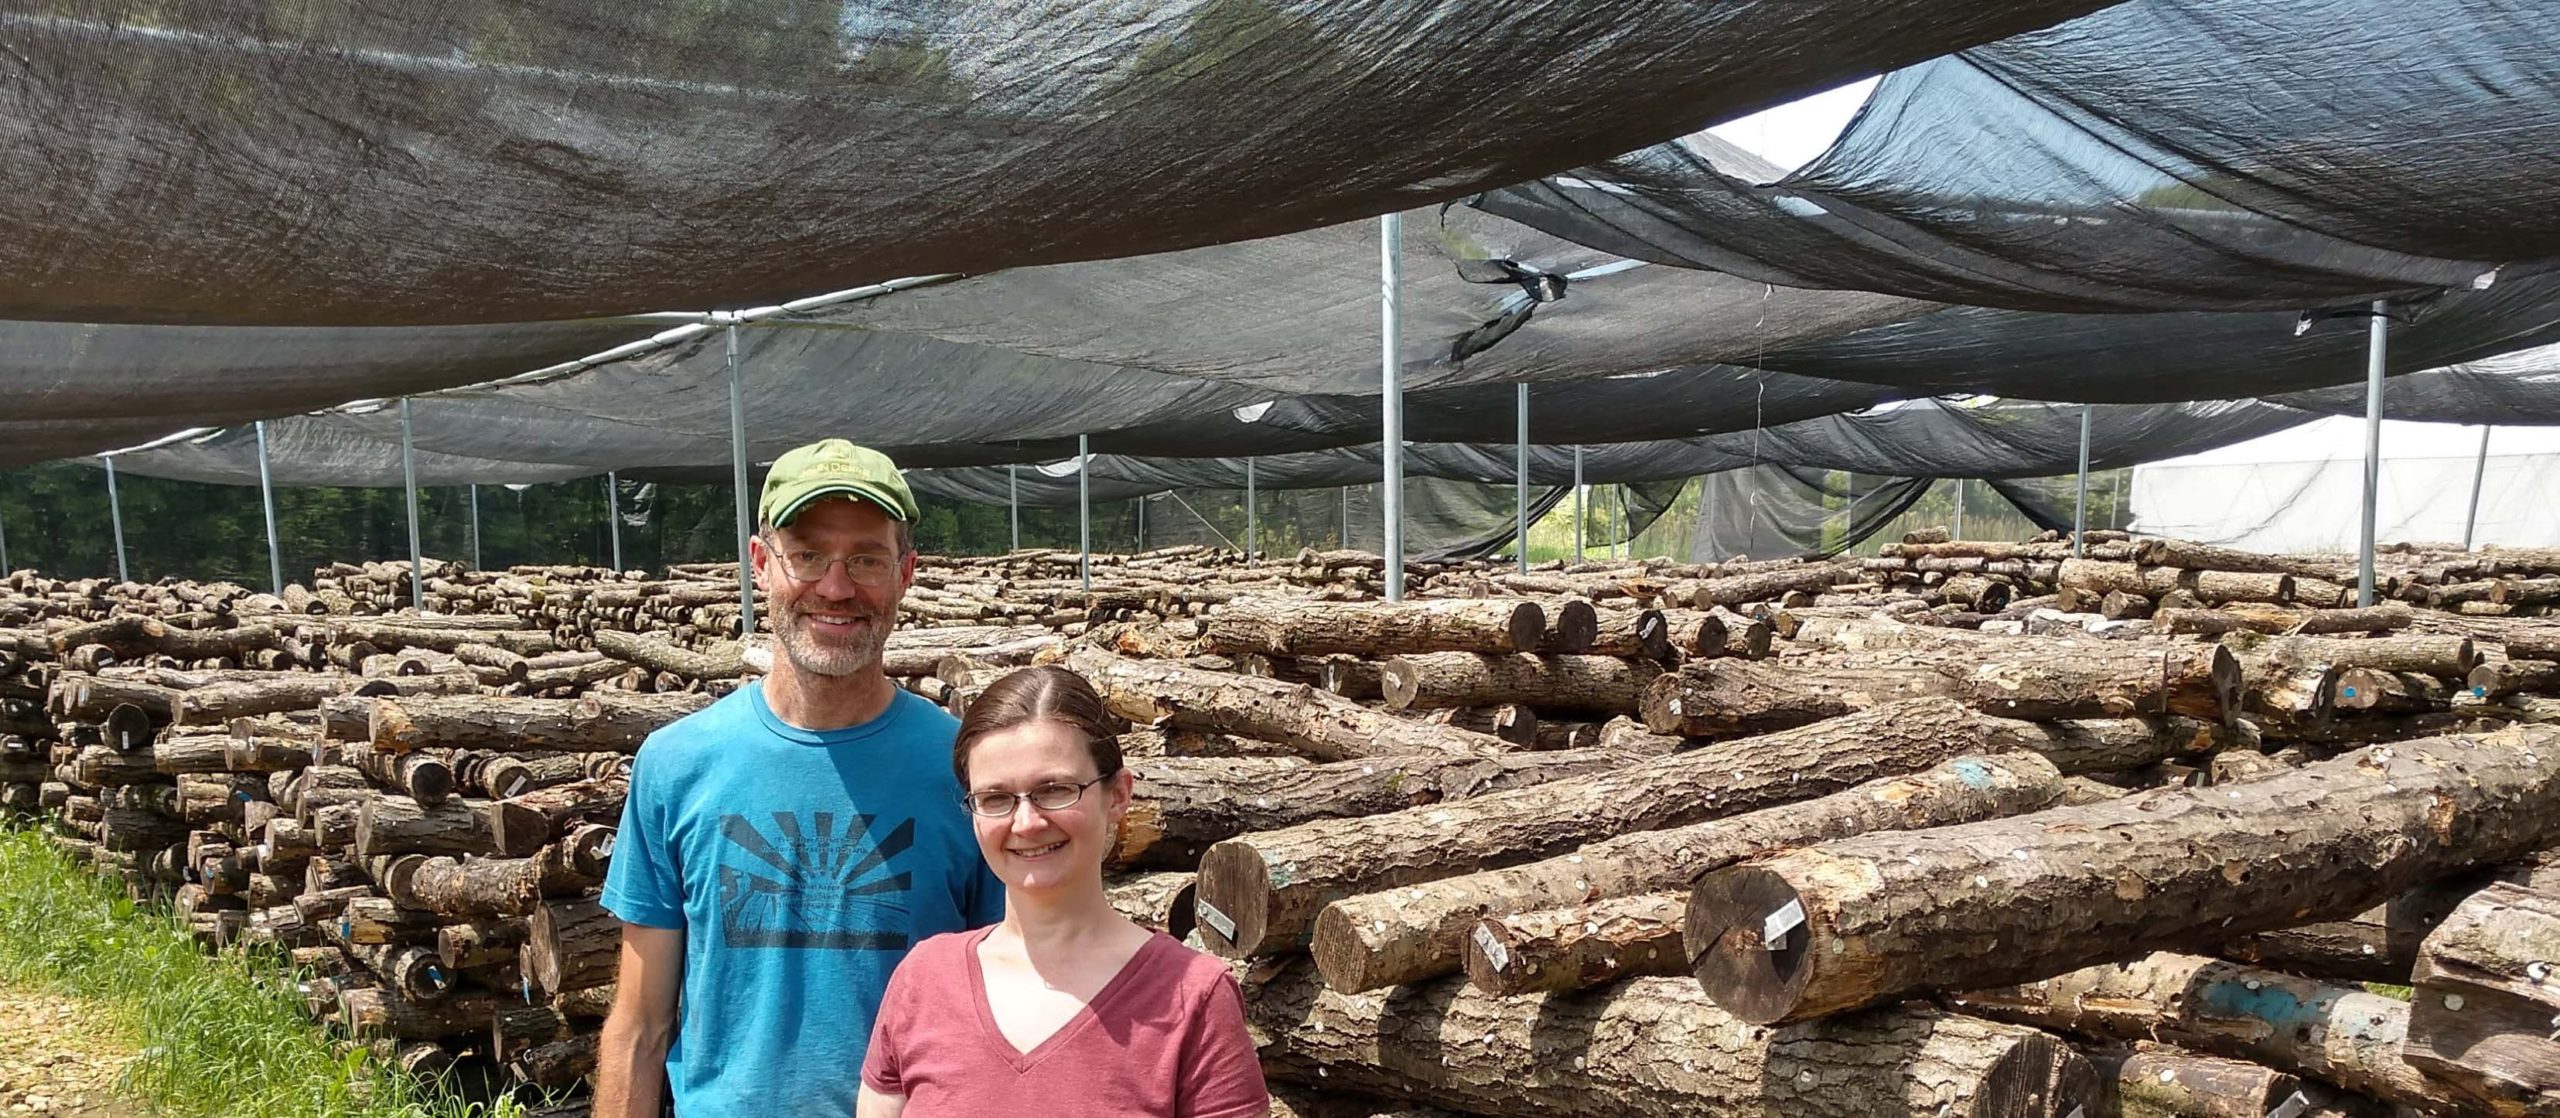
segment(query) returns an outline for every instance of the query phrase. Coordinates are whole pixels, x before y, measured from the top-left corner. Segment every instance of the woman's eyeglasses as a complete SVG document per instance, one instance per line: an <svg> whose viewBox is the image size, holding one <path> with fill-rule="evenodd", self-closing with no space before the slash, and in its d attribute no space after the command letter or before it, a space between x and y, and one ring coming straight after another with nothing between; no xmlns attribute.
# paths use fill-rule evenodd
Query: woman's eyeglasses
<svg viewBox="0 0 2560 1118"><path fill-rule="evenodd" d="M1117 774L1117 769L1081 783L1055 782L1042 784L1024 793L995 790L973 792L963 797L963 804L975 815L992 818L1013 816L1021 801L1027 801L1037 808L1045 810L1063 810L1079 802L1087 789Z"/></svg>

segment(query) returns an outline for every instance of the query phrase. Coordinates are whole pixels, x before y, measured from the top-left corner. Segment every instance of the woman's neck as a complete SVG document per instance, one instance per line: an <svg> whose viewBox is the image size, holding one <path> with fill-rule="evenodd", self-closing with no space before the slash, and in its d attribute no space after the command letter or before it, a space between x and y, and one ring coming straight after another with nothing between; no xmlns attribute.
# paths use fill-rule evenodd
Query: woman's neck
<svg viewBox="0 0 2560 1118"><path fill-rule="evenodd" d="M1042 891L1036 894L1008 889L1005 927L1023 942L1026 951L1037 961L1047 949L1073 950L1125 930L1131 923L1112 908L1099 878L1070 889Z"/></svg>

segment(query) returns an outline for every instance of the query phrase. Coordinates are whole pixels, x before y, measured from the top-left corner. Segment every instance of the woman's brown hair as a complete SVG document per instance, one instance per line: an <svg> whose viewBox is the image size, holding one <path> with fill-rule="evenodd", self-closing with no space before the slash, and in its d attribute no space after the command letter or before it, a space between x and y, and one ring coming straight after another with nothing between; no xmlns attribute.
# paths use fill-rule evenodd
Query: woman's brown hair
<svg viewBox="0 0 2560 1118"><path fill-rule="evenodd" d="M1051 721L1076 730L1084 739L1098 776L1109 776L1119 771L1123 763L1117 736L1120 724L1088 681L1073 671L1053 665L1017 670L995 681L970 705L956 736L953 755L954 773L965 790L968 785L968 758L975 744L985 736L1034 722Z"/></svg>

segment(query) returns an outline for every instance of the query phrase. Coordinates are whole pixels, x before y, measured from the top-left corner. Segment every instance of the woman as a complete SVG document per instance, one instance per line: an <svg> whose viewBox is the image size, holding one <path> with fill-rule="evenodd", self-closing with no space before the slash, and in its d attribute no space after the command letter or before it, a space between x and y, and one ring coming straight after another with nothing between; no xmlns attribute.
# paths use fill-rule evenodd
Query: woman
<svg viewBox="0 0 2560 1118"><path fill-rule="evenodd" d="M1222 963L1129 921L1108 904L1100 868L1132 799L1133 776L1123 768L1110 717L1091 685L1069 670L1043 666L998 679L972 705L955 739L954 762L982 855L1006 887L1006 917L993 927L932 937L915 947L890 980L863 1068L857 1118L1157 1116L1164 1118L1263 1118L1270 1106L1236 984Z"/></svg>

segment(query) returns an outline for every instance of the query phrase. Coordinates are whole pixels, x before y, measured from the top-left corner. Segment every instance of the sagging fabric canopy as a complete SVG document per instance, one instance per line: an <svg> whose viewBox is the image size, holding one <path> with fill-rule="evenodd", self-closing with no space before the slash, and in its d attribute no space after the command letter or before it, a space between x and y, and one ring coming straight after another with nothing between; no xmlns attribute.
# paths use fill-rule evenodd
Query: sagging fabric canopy
<svg viewBox="0 0 2560 1118"><path fill-rule="evenodd" d="M2048 311L2288 309L2450 288L2541 269L2560 254L2560 29L2544 6L2507 0L2290 0L2234 5L2202 0L2139 0L1887 75L1830 152L1791 176L1706 137L1669 143L1477 198L1478 207L1623 256L1796 286L1869 290L1965 304Z"/></svg>
<svg viewBox="0 0 2560 1118"><path fill-rule="evenodd" d="M0 89L0 317L57 321L325 326L500 322L741 305L906 275L1121 256L1306 229L1448 198L1588 162L1827 86L2085 13L2106 0L2000 0L1954 7L1911 0L1742 0L1706 5L1619 0L1420 5L1369 0L1211 0L1130 6L818 0L732 2L369 0L286 10L244 0L149 6L76 0L0 15L0 42L14 74Z"/></svg>

